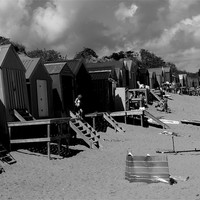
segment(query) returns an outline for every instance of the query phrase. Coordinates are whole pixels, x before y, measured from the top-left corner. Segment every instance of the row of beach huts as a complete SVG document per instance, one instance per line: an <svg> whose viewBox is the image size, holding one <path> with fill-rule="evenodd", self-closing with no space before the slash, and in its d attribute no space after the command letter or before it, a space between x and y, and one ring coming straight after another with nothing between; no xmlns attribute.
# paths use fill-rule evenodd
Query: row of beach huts
<svg viewBox="0 0 200 200"><path fill-rule="evenodd" d="M128 89L135 89L139 87L138 82L142 84L147 85L152 89L158 88L165 82L171 83L176 80L173 76L170 68L156 68L148 69L140 68L134 60L126 59L118 61L111 61L99 63L87 63L82 59L70 60L42 63L41 58L31 58L26 55L17 53L12 45L0 45L0 130L6 132L5 122L14 122L20 120L16 118L16 112L23 115L23 112L29 113L34 119L44 119L70 117L70 111L74 111L74 100L78 94L82 94L83 109L85 113L104 112L110 112L118 110L125 110L123 103L128 97ZM0 143L7 137L0 135Z"/></svg>

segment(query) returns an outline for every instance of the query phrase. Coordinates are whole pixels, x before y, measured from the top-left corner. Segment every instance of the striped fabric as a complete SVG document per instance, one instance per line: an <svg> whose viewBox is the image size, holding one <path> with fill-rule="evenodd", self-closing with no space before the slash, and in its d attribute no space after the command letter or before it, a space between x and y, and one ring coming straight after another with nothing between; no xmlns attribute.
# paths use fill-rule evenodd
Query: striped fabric
<svg viewBox="0 0 200 200"><path fill-rule="evenodd" d="M168 160L166 155L152 156L146 155L148 156L134 156L129 152L128 151L126 158L126 162L125 179L129 181L130 182L144 182L148 183L157 182L162 182L169 183L169 173Z"/></svg>

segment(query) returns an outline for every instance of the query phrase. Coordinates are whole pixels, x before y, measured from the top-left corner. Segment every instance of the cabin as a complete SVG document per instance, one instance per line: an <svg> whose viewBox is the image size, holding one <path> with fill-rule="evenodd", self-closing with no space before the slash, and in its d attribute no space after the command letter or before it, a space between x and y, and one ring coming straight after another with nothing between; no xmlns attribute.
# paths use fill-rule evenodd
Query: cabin
<svg viewBox="0 0 200 200"><path fill-rule="evenodd" d="M82 106L85 114L92 111L93 103L94 105L95 100L94 96L92 92L92 84L91 77L86 67L85 61L82 59L75 59L71 60L67 60L66 62L73 75L74 79L74 93L76 98L80 93L82 96Z"/></svg>
<svg viewBox="0 0 200 200"><path fill-rule="evenodd" d="M114 109L115 95L115 91L117 84L118 79L117 78L116 72L112 66L106 65L102 65L102 63L87 63L86 66L89 73L91 77L92 83L92 93L94 94L95 100L94 111L102 112L113 111Z"/></svg>
<svg viewBox="0 0 200 200"><path fill-rule="evenodd" d="M156 73L152 71L150 71L149 74L149 83L150 89L154 89L158 87L158 85L156 77Z"/></svg>
<svg viewBox="0 0 200 200"><path fill-rule="evenodd" d="M48 72L53 82L52 81L53 95L53 99L54 117L58 117L67 116L69 115L69 110L73 110L74 109L75 89L74 80L75 78L73 73L69 66L68 67L67 61L59 61L57 62L49 62L44 64L44 65Z"/></svg>
<svg viewBox="0 0 200 200"><path fill-rule="evenodd" d="M198 74L193 74L195 75L191 74L188 74L187 77L187 86L190 87L195 87L193 88L199 87L199 83L200 77L199 78Z"/></svg>
<svg viewBox="0 0 200 200"><path fill-rule="evenodd" d="M148 69L144 68L139 68L141 69L138 69L137 81L140 81L140 84L151 86L150 85L149 73Z"/></svg>
<svg viewBox="0 0 200 200"><path fill-rule="evenodd" d="M137 84L139 73L139 69L136 61L135 61L131 59L124 59L124 63L125 67L128 71L128 88L131 89L137 88Z"/></svg>
<svg viewBox="0 0 200 200"><path fill-rule="evenodd" d="M159 87L163 84L161 83L164 83L164 72L163 68L150 68L148 69L149 73L153 73L153 71L156 75L156 78L157 82L156 86ZM156 88L155 85L154 88Z"/></svg>
<svg viewBox="0 0 200 200"><path fill-rule="evenodd" d="M31 58L25 55L20 54L19 56L26 70L26 83L28 94L30 112L33 117L37 119L40 118L49 118L53 116L53 97L52 84L52 80L48 72L45 67L42 63L40 58Z"/></svg>
<svg viewBox="0 0 200 200"><path fill-rule="evenodd" d="M179 74L179 79L180 87L187 87L187 74Z"/></svg>
<svg viewBox="0 0 200 200"><path fill-rule="evenodd" d="M87 66L88 71L101 71L110 70L111 72L112 79L114 79L116 81L117 85L117 87L129 87L129 73L127 65L125 64L123 60L118 61L112 60L114 61L110 61L98 63L87 63L86 68Z"/></svg>
<svg viewBox="0 0 200 200"><path fill-rule="evenodd" d="M172 83L173 79L172 78L172 71L170 67L165 67L163 68L164 74L164 82L166 83L167 82Z"/></svg>
<svg viewBox="0 0 200 200"><path fill-rule="evenodd" d="M7 45L1 45L0 48L0 99L4 105L6 109L6 116L8 121L15 121L16 119L14 115L14 110L25 110L29 111L28 97L27 92L26 84L26 80L25 76L26 70L24 66L14 48L13 45L9 44Z"/></svg>

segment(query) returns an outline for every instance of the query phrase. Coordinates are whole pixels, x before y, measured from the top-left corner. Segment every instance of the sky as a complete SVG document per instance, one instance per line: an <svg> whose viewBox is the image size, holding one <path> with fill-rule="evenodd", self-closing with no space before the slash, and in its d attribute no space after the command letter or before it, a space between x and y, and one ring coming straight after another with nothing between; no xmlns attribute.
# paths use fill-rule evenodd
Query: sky
<svg viewBox="0 0 200 200"><path fill-rule="evenodd" d="M164 61L174 63L178 69L190 72L197 72L200 68L200 0L0 0L0 36L9 38L13 41L24 45L28 51L36 49L53 49L59 52L68 58L73 58L77 52L80 52L84 47L93 49L100 57L110 55L114 52L131 50L138 51L141 49L145 49L164 59Z"/></svg>

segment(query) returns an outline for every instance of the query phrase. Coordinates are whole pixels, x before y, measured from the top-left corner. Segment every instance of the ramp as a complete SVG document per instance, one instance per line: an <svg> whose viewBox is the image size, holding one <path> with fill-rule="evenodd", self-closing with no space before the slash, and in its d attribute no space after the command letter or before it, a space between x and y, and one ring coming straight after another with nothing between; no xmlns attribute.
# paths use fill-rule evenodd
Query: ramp
<svg viewBox="0 0 200 200"><path fill-rule="evenodd" d="M15 110L14 108L14 116L20 121L26 121L35 120L35 118L26 110Z"/></svg>
<svg viewBox="0 0 200 200"><path fill-rule="evenodd" d="M151 89L150 92L159 102L162 102L161 98L153 91Z"/></svg>
<svg viewBox="0 0 200 200"><path fill-rule="evenodd" d="M70 111L71 120L70 121L70 127L86 142L89 146L91 148L97 149L102 147L102 145L100 143L100 136L96 130L91 126L83 119L81 118L77 118L75 114L74 114Z"/></svg>
<svg viewBox="0 0 200 200"><path fill-rule="evenodd" d="M153 119L155 121L165 129L166 128L170 129L170 127L166 124L154 116L148 112L149 111L144 110L144 115L148 117L149 118Z"/></svg>
<svg viewBox="0 0 200 200"><path fill-rule="evenodd" d="M103 116L106 121L111 124L111 125L116 131L121 132L125 132L125 130L112 118L114 117L111 117L108 113L104 112L106 113L103 113Z"/></svg>

